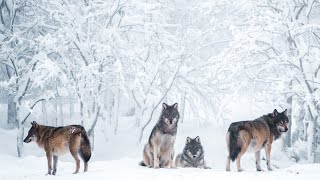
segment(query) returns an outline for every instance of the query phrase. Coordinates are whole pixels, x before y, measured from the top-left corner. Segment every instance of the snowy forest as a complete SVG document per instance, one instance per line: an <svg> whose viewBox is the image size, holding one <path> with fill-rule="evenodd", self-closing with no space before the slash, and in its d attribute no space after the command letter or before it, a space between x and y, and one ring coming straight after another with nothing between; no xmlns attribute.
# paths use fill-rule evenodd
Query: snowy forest
<svg viewBox="0 0 320 180"><path fill-rule="evenodd" d="M22 159L37 155L43 159L34 165L46 169L45 154L37 147L22 143L33 121L50 126L63 126L71 124L79 124L85 127L93 147L94 160L99 160L99 156L113 157L112 152L118 152L118 157L126 157L133 148L135 161L131 164L138 166L138 160L142 160L142 147L147 141L151 130L158 119L163 103L173 104L178 102L180 115L178 133L176 154L182 150L185 138L203 130L201 135L208 157L213 156L209 149L218 149L215 156L223 156L221 162L212 158L213 166L223 169L225 165L225 134L230 123L235 121L255 119L276 109L280 111L287 109L290 122L288 132L279 140L278 149L272 151L271 158L277 154L285 155L287 163L320 163L320 2L316 0L205 0L198 1L187 0L25 0L0 0L0 134L0 139L7 142L1 151L2 157ZM212 143L217 140L222 144L216 147ZM254 164L253 160L249 158L247 164ZM110 154L104 152L104 148L109 150Z"/></svg>

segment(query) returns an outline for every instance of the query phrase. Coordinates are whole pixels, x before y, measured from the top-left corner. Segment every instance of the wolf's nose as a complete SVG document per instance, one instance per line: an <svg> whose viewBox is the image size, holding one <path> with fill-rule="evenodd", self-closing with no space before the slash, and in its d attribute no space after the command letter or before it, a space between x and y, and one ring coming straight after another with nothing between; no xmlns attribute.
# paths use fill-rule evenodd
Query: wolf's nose
<svg viewBox="0 0 320 180"><path fill-rule="evenodd" d="M288 130L287 126L285 129L285 132L289 131Z"/></svg>
<svg viewBox="0 0 320 180"><path fill-rule="evenodd" d="M194 159L196 156L197 155L193 155Z"/></svg>

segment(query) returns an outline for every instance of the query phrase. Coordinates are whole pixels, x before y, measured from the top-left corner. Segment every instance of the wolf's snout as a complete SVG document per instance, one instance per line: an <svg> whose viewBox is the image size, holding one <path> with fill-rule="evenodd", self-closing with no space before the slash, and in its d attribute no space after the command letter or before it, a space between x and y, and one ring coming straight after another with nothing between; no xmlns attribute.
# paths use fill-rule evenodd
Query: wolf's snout
<svg viewBox="0 0 320 180"><path fill-rule="evenodd" d="M288 130L287 126L285 129L285 132L289 131Z"/></svg>
<svg viewBox="0 0 320 180"><path fill-rule="evenodd" d="M28 143L31 142L31 138L26 137L23 141L24 143Z"/></svg>
<svg viewBox="0 0 320 180"><path fill-rule="evenodd" d="M193 158L197 157L195 156L197 155L193 155Z"/></svg>

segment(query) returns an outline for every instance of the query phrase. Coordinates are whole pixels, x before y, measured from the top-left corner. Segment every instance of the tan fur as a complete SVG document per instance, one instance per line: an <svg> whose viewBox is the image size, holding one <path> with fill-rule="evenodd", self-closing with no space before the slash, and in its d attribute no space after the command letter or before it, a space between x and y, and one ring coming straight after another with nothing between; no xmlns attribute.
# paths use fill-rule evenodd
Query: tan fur
<svg viewBox="0 0 320 180"><path fill-rule="evenodd" d="M175 136L164 134L159 133L161 132L155 132L151 137L150 142L152 143L147 143L144 148L143 155L143 159L145 164L150 167L157 168L161 167L168 168L175 168L174 161L173 162L174 152L173 145L175 140Z"/></svg>
<svg viewBox="0 0 320 180"><path fill-rule="evenodd" d="M65 154L70 152L76 162L76 169L74 173L78 173L80 168L80 160L78 155L80 148L83 154L84 152L90 159L91 155L91 149L90 144L87 146L83 145L81 149L81 141L83 137L81 133L83 126L74 125L62 127L52 127L36 124L32 124L32 130L31 128L28 135L24 141L27 142L30 137L34 136L35 139L33 139L39 146L45 150L48 163L48 174L51 174L52 169L53 170L52 174L55 175L57 167L58 156ZM84 162L84 171L87 171L88 166L87 162ZM52 159L53 161L53 167L52 167ZM30 133L34 133L31 136Z"/></svg>
<svg viewBox="0 0 320 180"><path fill-rule="evenodd" d="M252 148L255 154L256 163L256 167L257 171L262 171L260 164L261 159L260 156L262 147L265 149L268 170L271 171L272 170L270 162L270 158L272 143L276 140L280 138L282 134L288 131L289 119L287 115L287 109L280 113L276 110L275 108L273 112L262 116L254 120L250 121L240 121L232 123L229 126L226 138L227 138L227 142L228 154L226 166L226 170L230 172L230 160L236 160L237 166L238 171L242 171L240 160L243 155L247 150Z"/></svg>
<svg viewBox="0 0 320 180"><path fill-rule="evenodd" d="M266 147L270 147L273 142L273 136L270 132L269 127L265 124L260 124L256 126L251 126L247 125L246 130L242 130L239 132L240 138L242 142L242 147L240 152L236 160L238 172L243 170L240 165L240 160L241 158L248 149L249 147L252 148L255 153L259 153L260 155L260 152L263 147L264 143L266 143L265 145ZM266 148L266 153L267 159L271 160L270 159L270 154L271 148ZM257 168L261 170L261 168L262 167L257 167ZM269 171L271 167L268 166ZM258 164L260 165L260 163L256 163Z"/></svg>

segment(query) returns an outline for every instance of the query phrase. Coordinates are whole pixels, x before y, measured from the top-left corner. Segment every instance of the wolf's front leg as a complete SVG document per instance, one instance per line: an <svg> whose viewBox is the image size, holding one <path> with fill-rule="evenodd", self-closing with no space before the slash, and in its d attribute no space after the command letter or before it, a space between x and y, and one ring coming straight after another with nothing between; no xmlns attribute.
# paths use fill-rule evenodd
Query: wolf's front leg
<svg viewBox="0 0 320 180"><path fill-rule="evenodd" d="M170 168L176 168L174 161L174 150L172 149L171 157L170 158L169 162Z"/></svg>
<svg viewBox="0 0 320 180"><path fill-rule="evenodd" d="M260 156L260 150L256 152L255 152L256 166L257 171L263 171L260 164L261 159Z"/></svg>
<svg viewBox="0 0 320 180"><path fill-rule="evenodd" d="M47 175L51 175L52 167L52 153L50 151L46 151L46 155L48 164L48 171Z"/></svg>
<svg viewBox="0 0 320 180"><path fill-rule="evenodd" d="M266 162L268 170L271 171L273 170L271 166L270 158L271 150L271 144L267 144L265 148L266 157L267 161Z"/></svg>
<svg viewBox="0 0 320 180"><path fill-rule="evenodd" d="M153 166L156 170L157 169L159 168L159 161L160 157L159 152L159 147L155 142L153 145L153 160L154 158L153 163L154 163Z"/></svg>

